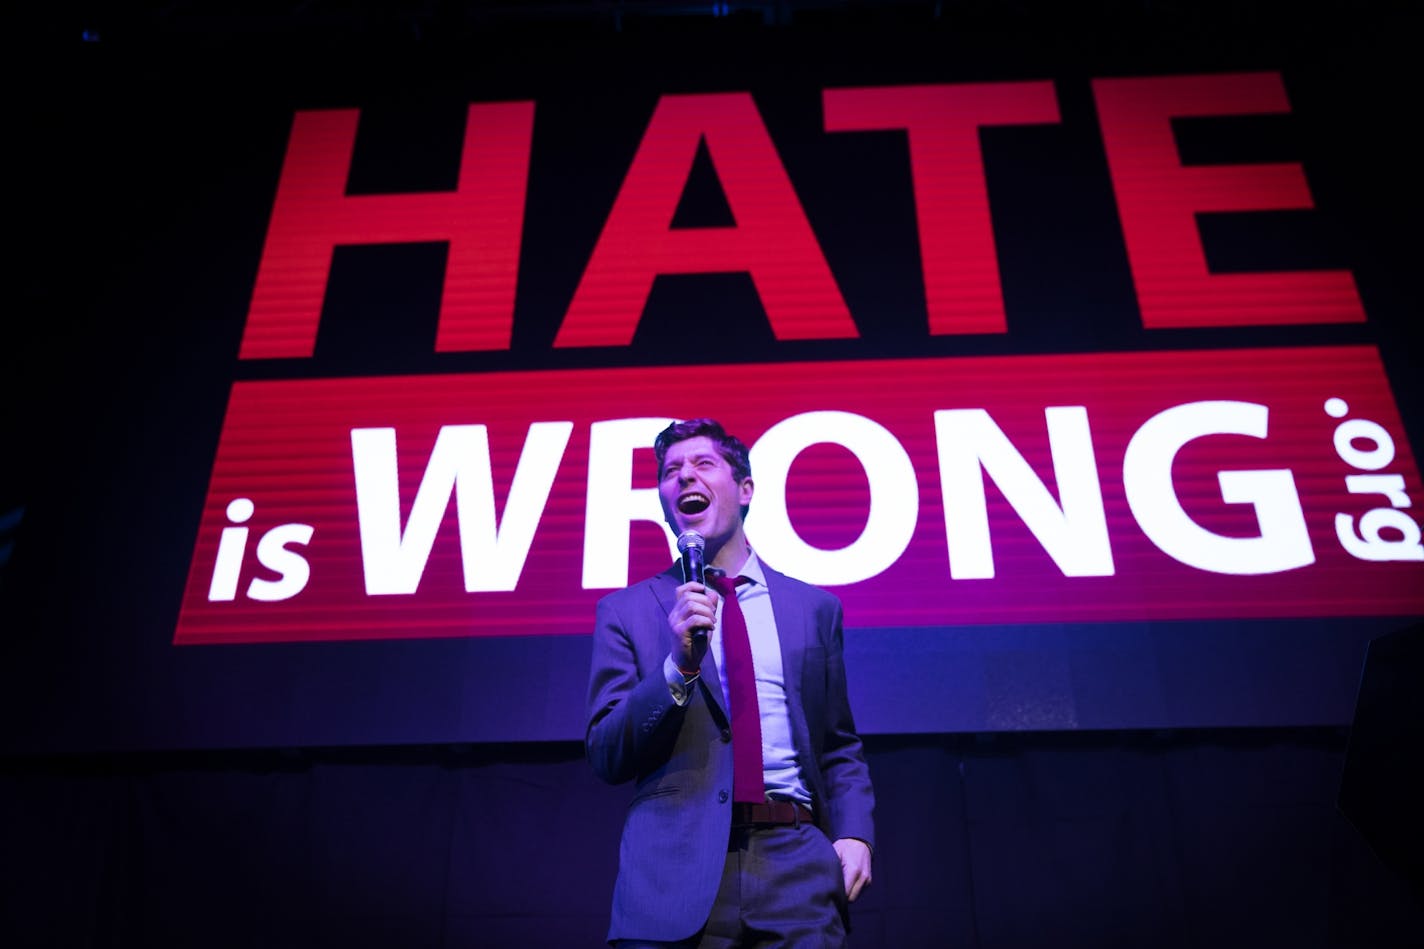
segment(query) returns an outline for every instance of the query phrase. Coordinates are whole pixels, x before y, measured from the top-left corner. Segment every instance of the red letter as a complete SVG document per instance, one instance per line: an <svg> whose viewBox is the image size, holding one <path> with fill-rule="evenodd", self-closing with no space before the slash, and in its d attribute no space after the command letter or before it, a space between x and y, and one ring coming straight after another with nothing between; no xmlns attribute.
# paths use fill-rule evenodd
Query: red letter
<svg viewBox="0 0 1424 949"><path fill-rule="evenodd" d="M532 102L472 104L469 108L458 185L454 192L345 196L358 119L357 110L301 111L296 113L246 325L239 358L309 357L313 354L333 250L338 245L449 241L436 351L509 348L534 107Z"/></svg>
<svg viewBox="0 0 1424 949"><path fill-rule="evenodd" d="M1060 121L1051 82L1027 82L960 85L935 85L825 90L824 97L826 131L906 130L920 236L929 330L932 335L1006 332L1006 323L978 131L981 126L1053 123Z"/></svg>
<svg viewBox="0 0 1424 949"><path fill-rule="evenodd" d="M1093 85L1103 137L1144 326L1151 328L1364 321L1365 315L1350 272L1341 270L1210 274L1195 221L1196 213L1311 208L1312 199L1299 164L1182 166L1170 123L1173 117L1233 115L1289 112L1289 105L1278 73L1251 74L1095 80Z"/></svg>
<svg viewBox="0 0 1424 949"><path fill-rule="evenodd" d="M777 339L848 338L859 334L751 97L746 93L663 96L656 109L555 340L556 347L629 345L657 274L750 272ZM736 224L730 227L672 229L671 224L700 143L704 139Z"/></svg>

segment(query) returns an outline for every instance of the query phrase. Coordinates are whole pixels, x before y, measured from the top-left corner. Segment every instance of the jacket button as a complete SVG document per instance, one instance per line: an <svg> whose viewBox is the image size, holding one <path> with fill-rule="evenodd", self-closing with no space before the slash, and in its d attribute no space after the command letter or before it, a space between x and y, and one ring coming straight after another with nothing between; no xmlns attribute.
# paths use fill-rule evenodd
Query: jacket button
<svg viewBox="0 0 1424 949"><path fill-rule="evenodd" d="M731 735L729 729L722 729L720 734L721 742L727 743L731 741Z"/></svg>
<svg viewBox="0 0 1424 949"><path fill-rule="evenodd" d="M729 796L728 792L725 790L721 790L718 794L718 801L724 803L728 800Z"/></svg>

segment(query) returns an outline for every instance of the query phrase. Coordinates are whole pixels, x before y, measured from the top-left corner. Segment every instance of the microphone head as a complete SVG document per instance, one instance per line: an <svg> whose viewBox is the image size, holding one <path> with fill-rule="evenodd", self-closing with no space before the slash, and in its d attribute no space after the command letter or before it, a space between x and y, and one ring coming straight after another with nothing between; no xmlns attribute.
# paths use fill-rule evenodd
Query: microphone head
<svg viewBox="0 0 1424 949"><path fill-rule="evenodd" d="M689 529L681 533L677 539L677 548L680 553L685 554L690 550L694 550L701 551L705 549L705 541L703 537L699 532Z"/></svg>

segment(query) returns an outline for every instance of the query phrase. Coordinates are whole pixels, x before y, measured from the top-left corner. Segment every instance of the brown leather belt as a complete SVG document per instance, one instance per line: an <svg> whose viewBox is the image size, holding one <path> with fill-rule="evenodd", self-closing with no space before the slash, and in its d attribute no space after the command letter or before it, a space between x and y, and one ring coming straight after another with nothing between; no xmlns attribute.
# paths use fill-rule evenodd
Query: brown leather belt
<svg viewBox="0 0 1424 949"><path fill-rule="evenodd" d="M732 826L779 825L798 825L802 823L814 823L813 813L810 809L799 803L790 801L770 801L763 803L737 802L732 805Z"/></svg>

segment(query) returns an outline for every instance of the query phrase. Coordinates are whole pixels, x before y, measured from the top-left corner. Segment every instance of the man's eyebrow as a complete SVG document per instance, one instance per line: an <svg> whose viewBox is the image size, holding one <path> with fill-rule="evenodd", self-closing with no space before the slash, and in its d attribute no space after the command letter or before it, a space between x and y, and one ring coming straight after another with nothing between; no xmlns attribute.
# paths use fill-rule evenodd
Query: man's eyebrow
<svg viewBox="0 0 1424 949"><path fill-rule="evenodd" d="M717 460L721 458L720 454L713 451L698 452L691 453L679 459L665 459L662 470L666 472L669 468L689 461L696 462L704 460Z"/></svg>

